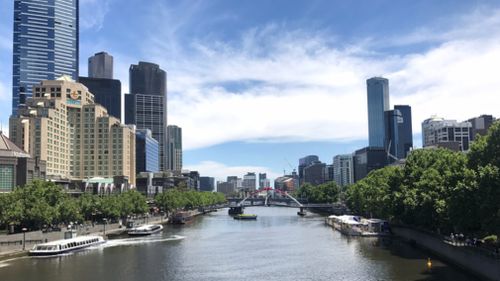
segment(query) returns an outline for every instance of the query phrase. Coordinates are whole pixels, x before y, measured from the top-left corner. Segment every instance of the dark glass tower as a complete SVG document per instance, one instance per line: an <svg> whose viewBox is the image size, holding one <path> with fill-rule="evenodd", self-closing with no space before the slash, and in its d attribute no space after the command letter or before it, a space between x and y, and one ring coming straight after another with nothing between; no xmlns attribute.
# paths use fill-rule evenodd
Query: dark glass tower
<svg viewBox="0 0 500 281"><path fill-rule="evenodd" d="M166 171L168 166L167 157L167 109L166 72L160 69L157 64L141 62L137 65L131 65L129 72L130 94L125 95L125 124L135 124L138 129L151 129L153 138L157 140L159 144L159 155L160 171Z"/></svg>
<svg viewBox="0 0 500 281"><path fill-rule="evenodd" d="M398 154L396 155L399 159L406 158L409 152L413 147L412 119L411 107L408 105L395 105L394 110L400 111L400 118L398 118L398 134L399 138L398 145Z"/></svg>
<svg viewBox="0 0 500 281"><path fill-rule="evenodd" d="M159 161L158 157L159 153L158 148L158 142L153 138L150 130L147 129L143 130L136 130L136 173L145 172L159 172Z"/></svg>
<svg viewBox="0 0 500 281"><path fill-rule="evenodd" d="M393 162L396 158L400 159L399 154L403 154L398 150L401 149L400 145L400 141L399 124L402 120L402 116L399 110L393 109L395 110L389 110L384 112L385 116L385 150L390 154L389 159L390 162Z"/></svg>
<svg viewBox="0 0 500 281"><path fill-rule="evenodd" d="M378 77L374 77L367 80L367 89L368 111L369 142L369 147L384 147L385 137L385 119L384 112L389 110L389 84L388 79Z"/></svg>
<svg viewBox="0 0 500 281"><path fill-rule="evenodd" d="M32 96L32 86L43 80L54 80L63 75L67 75L76 81L78 77L79 31L78 0L41 0L37 1L21 0L14 0L13 71L13 84L12 114L16 115L18 105L23 103L27 98Z"/></svg>
<svg viewBox="0 0 500 281"><path fill-rule="evenodd" d="M111 79L99 78L79 77L79 82L85 85L89 90L95 97L95 102L100 104L106 108L109 114L121 120L121 83L119 80Z"/></svg>

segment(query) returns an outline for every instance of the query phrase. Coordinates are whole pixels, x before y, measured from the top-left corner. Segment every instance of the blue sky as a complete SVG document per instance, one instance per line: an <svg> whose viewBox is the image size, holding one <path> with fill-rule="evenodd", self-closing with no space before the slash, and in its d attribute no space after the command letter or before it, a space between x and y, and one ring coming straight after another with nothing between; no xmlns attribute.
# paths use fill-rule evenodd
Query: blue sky
<svg viewBox="0 0 500 281"><path fill-rule="evenodd" d="M310 154L318 154L323 162L331 163L333 155L351 152L367 144L366 78L383 75L390 79L391 105L408 104L412 106L415 145L420 146L420 122L433 114L452 119L463 120L485 113L499 116L500 94L500 2L453 0L390 1L382 0L346 1L249 0L245 1L214 0L210 1L112 0L80 0L80 73L87 74L87 58L96 52L106 51L115 57L115 77L121 80L124 94L128 91L128 67L140 60L158 63L168 74L168 122L183 127L184 167L221 179L228 175L243 175L246 171L265 172L275 177L297 165L298 158ZM12 34L13 0L0 0L0 121L5 129L11 109Z"/></svg>

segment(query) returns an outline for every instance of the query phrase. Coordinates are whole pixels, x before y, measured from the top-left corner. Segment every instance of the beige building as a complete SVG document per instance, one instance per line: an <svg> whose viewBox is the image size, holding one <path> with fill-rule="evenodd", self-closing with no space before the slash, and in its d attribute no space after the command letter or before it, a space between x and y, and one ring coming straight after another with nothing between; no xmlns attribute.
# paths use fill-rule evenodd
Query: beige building
<svg viewBox="0 0 500 281"><path fill-rule="evenodd" d="M19 107L17 115L10 118L10 139L21 148L47 163L47 177L62 178L77 180L82 180L92 177L103 177L124 176L128 177L130 183L135 184L135 127L125 126L116 118L108 115L107 111L103 106L94 103L94 97L84 85L75 82L64 76L56 80L46 80L33 87L33 96L26 101L26 105Z"/></svg>

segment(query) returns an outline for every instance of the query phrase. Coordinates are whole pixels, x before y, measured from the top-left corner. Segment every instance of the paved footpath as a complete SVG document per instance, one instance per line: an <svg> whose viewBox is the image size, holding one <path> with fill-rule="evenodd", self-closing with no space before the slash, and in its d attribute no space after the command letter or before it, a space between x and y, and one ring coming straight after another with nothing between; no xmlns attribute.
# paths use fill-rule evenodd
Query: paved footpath
<svg viewBox="0 0 500 281"><path fill-rule="evenodd" d="M19 255L31 249L36 244L42 242L64 239L64 233L68 228L64 228L60 231L42 233L42 231L38 231L26 232L26 245L24 249L22 244L23 238L23 233L7 235L6 234L0 235L0 258L16 255ZM116 223L105 225L101 224L77 226L76 230L78 235L87 235L91 234L104 236L104 227L105 229L106 235L124 230L124 227L120 228L120 224ZM166 220L158 216L156 217L151 217L148 219L148 223L166 223ZM146 222L143 220L136 220L140 222Z"/></svg>

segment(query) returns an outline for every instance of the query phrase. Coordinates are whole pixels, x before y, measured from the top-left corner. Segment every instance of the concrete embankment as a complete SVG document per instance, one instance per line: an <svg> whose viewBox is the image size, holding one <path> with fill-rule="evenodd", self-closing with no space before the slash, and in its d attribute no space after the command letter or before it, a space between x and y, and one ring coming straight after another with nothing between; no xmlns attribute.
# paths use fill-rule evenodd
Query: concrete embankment
<svg viewBox="0 0 500 281"><path fill-rule="evenodd" d="M478 249L457 246L446 243L440 238L427 233L406 227L400 226L392 226L392 230L394 234L417 245L418 246L434 254L440 258L486 280L491 280L500 281L500 259L485 255L485 254L478 252Z"/></svg>

